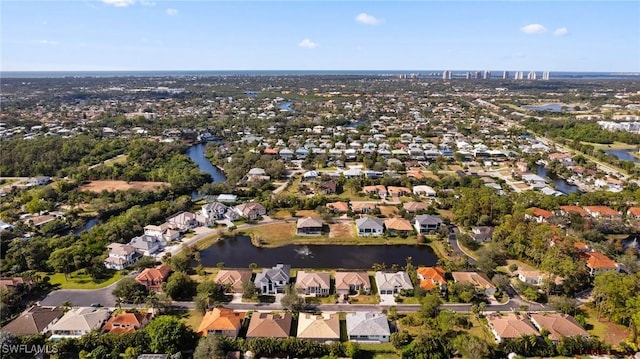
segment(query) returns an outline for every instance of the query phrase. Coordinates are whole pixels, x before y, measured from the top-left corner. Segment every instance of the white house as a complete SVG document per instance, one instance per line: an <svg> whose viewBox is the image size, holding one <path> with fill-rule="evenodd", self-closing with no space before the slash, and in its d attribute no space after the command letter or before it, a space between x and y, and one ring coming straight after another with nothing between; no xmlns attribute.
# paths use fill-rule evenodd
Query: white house
<svg viewBox="0 0 640 359"><path fill-rule="evenodd" d="M356 312L352 313L347 313L346 320L347 334L350 341L363 342L388 342L390 338L390 328L387 317L383 314L367 312Z"/></svg>
<svg viewBox="0 0 640 359"><path fill-rule="evenodd" d="M110 315L110 311L105 308L80 307L72 309L66 313L52 326L50 331L52 340L57 340L65 338L78 338L94 330L101 328L103 324L107 321Z"/></svg>
<svg viewBox="0 0 640 359"><path fill-rule="evenodd" d="M134 247L129 245L117 243L112 243L107 247L109 250L109 256L105 259L104 264L106 268L118 270L122 270L126 267L135 263L140 256L136 251Z"/></svg>

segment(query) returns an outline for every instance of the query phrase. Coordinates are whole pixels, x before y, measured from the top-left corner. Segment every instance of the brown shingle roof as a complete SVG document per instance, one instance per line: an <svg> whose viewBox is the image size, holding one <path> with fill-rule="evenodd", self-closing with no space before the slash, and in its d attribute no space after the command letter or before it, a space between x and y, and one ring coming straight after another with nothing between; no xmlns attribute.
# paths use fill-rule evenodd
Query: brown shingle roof
<svg viewBox="0 0 640 359"><path fill-rule="evenodd" d="M552 340L558 340L565 336L569 337L576 336L589 336L589 334L577 323L573 317L566 314L558 313L535 313L531 315L531 320L538 328L542 329L543 328L549 331L550 335L549 335Z"/></svg>
<svg viewBox="0 0 640 359"><path fill-rule="evenodd" d="M251 280L252 272L250 269L221 269L217 274L214 280L217 283L223 285L230 285L233 290L237 292L242 291L243 283Z"/></svg>
<svg viewBox="0 0 640 359"><path fill-rule="evenodd" d="M65 312L60 308L52 308L35 306L30 308L15 319L2 328L1 332L7 332L16 335L31 335L40 333L52 322L59 319Z"/></svg>
<svg viewBox="0 0 640 359"><path fill-rule="evenodd" d="M284 338L289 337L292 321L292 317L290 313L279 313L277 314L256 312L252 315L246 337L248 338L265 337Z"/></svg>
<svg viewBox="0 0 640 359"><path fill-rule="evenodd" d="M487 318L490 324L493 328L495 332L501 339L516 338L526 335L533 335L538 336L539 334L534 325L525 317L520 315L510 314L508 315L488 315Z"/></svg>
<svg viewBox="0 0 640 359"><path fill-rule="evenodd" d="M412 225L411 224L408 220L401 218L393 218L385 220L385 226L386 226L388 230L405 231L412 231L413 229Z"/></svg>

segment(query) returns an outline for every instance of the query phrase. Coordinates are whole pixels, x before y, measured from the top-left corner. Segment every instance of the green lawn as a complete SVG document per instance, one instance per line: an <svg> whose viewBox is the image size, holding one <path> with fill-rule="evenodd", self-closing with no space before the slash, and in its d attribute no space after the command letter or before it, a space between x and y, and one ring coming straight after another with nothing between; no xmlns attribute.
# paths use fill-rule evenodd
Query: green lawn
<svg viewBox="0 0 640 359"><path fill-rule="evenodd" d="M97 289L106 287L118 281L121 277L121 272L117 272L110 278L103 280L95 281L87 274L82 271L69 273L67 280L63 273L48 274L44 273L39 273L43 277L49 277L49 283L52 285L57 286L61 289Z"/></svg>
<svg viewBox="0 0 640 359"><path fill-rule="evenodd" d="M391 343L360 343L360 348L364 353L363 357L367 358L386 359L398 359L401 357Z"/></svg>
<svg viewBox="0 0 640 359"><path fill-rule="evenodd" d="M202 320L204 315L199 311L195 310L188 310L190 311L183 312L181 313L180 318L182 322L189 326L195 331L197 330Z"/></svg>

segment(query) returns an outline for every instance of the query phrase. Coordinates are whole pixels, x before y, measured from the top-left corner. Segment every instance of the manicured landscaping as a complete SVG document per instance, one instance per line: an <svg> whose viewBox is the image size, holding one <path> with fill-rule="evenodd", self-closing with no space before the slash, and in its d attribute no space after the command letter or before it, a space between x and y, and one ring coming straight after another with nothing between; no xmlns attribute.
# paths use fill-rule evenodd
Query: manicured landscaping
<svg viewBox="0 0 640 359"><path fill-rule="evenodd" d="M50 285L56 286L60 289L98 289L106 287L118 281L122 277L121 272L115 272L112 277L102 280L95 280L89 275L84 272L84 270L69 273L66 279L64 273L53 273L55 274L38 273L43 277L48 277Z"/></svg>
<svg viewBox="0 0 640 359"><path fill-rule="evenodd" d="M197 310L191 310L187 311L184 311L180 313L180 320L190 327L195 331L197 330L203 318L203 313Z"/></svg>

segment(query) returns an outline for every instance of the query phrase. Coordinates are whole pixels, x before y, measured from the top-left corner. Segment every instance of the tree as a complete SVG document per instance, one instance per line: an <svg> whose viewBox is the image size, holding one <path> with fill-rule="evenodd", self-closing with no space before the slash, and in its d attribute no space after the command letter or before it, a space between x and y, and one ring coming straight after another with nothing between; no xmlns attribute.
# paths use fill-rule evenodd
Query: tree
<svg viewBox="0 0 640 359"><path fill-rule="evenodd" d="M182 254L171 257L170 261L170 265L173 271L178 272L187 272L191 267L191 262L190 257L184 254Z"/></svg>
<svg viewBox="0 0 640 359"><path fill-rule="evenodd" d="M248 299L252 298L256 295L257 291L257 289L254 282L249 280L250 281L247 281L243 282L242 287L243 291L242 296L243 298Z"/></svg>
<svg viewBox="0 0 640 359"><path fill-rule="evenodd" d="M442 303L440 297L436 294L429 294L422 298L420 312L419 310L420 315L424 318L434 318L438 315L439 311L439 307Z"/></svg>
<svg viewBox="0 0 640 359"><path fill-rule="evenodd" d="M459 356L460 354L463 359L475 359L490 358L491 354L489 346L487 342L475 336L466 334L462 334L453 339L451 345Z"/></svg>
<svg viewBox="0 0 640 359"><path fill-rule="evenodd" d="M194 352L194 359L220 359L225 357L225 351L223 345L223 340L221 336L214 335L210 335L200 340Z"/></svg>
<svg viewBox="0 0 640 359"><path fill-rule="evenodd" d="M174 272L168 279L164 286L164 291L174 300L191 300L194 295L196 291L196 284L194 280L186 274L181 272Z"/></svg>
<svg viewBox="0 0 640 359"><path fill-rule="evenodd" d="M406 331L401 331L393 333L392 333L390 337L390 341L394 347L394 348L398 349L402 348L410 343L412 339L410 334Z"/></svg>
<svg viewBox="0 0 640 359"><path fill-rule="evenodd" d="M125 277L118 282L112 293L116 297L127 302L138 303L142 303L146 296L147 292L146 287L137 282L134 278L130 277Z"/></svg>
<svg viewBox="0 0 640 359"><path fill-rule="evenodd" d="M305 301L304 297L300 296L297 292L294 284L289 284L285 289L285 293L281 300L281 304L284 309L294 312L298 312L303 309L305 305Z"/></svg>
<svg viewBox="0 0 640 359"><path fill-rule="evenodd" d="M156 353L175 353L181 350L191 348L195 345L195 333L180 320L172 316L163 315L156 318L147 325L144 330L149 335L149 348Z"/></svg>

